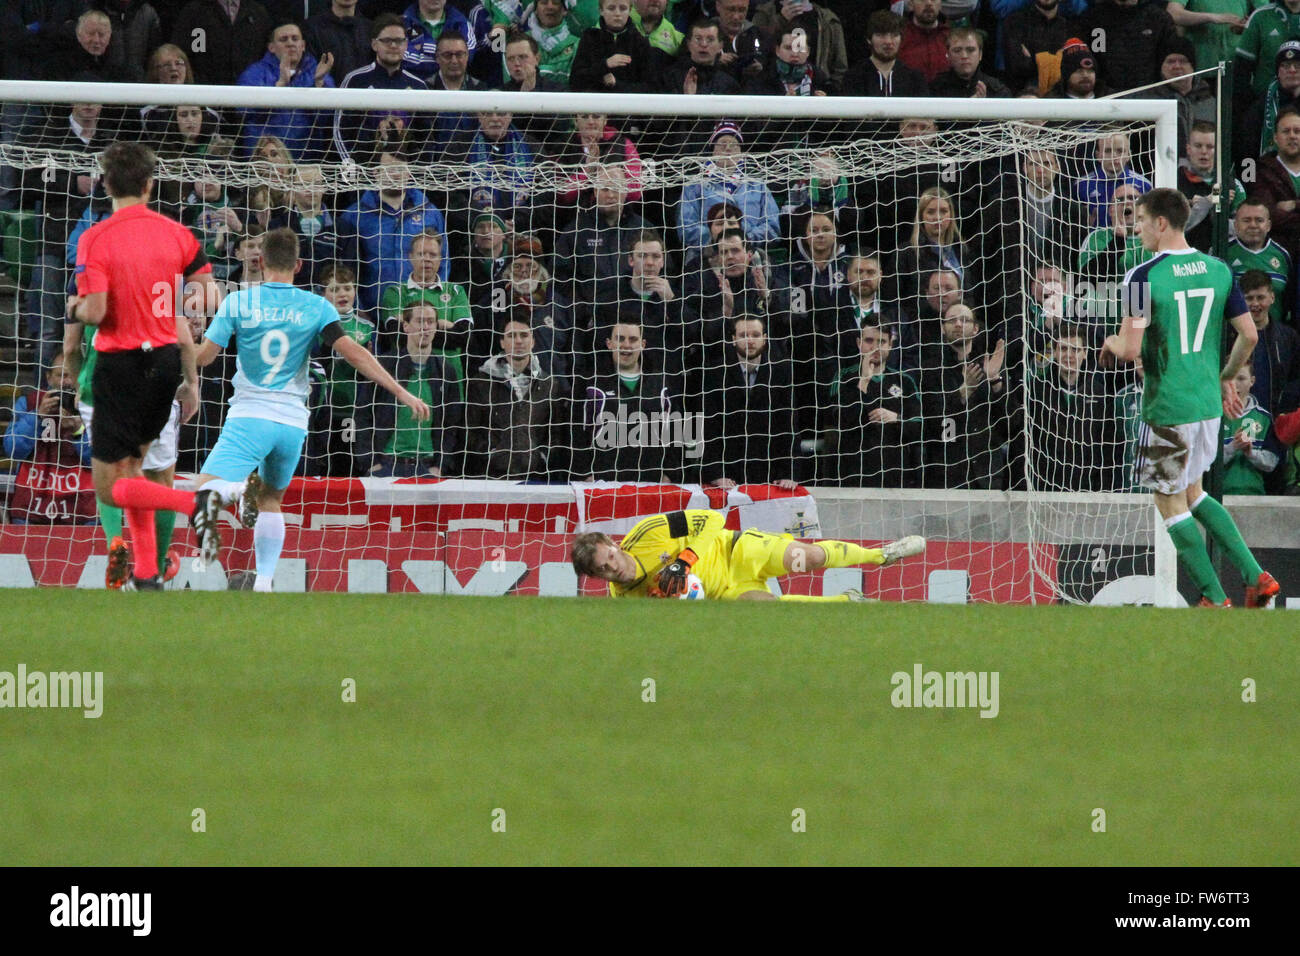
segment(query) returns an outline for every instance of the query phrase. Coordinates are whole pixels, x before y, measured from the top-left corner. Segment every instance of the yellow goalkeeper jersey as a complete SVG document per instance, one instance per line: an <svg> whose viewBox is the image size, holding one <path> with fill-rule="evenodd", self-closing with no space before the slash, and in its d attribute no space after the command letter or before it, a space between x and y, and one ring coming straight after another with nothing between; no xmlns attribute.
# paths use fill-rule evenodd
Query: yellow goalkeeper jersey
<svg viewBox="0 0 1300 956"><path fill-rule="evenodd" d="M692 570L701 580L707 598L720 597L730 586L730 559L734 533L724 528L724 516L714 511L703 509L671 512L643 519L624 536L619 548L631 555L638 565L638 577L632 584L608 583L611 597L648 597L661 571L675 560L682 550L689 548L699 557Z"/></svg>

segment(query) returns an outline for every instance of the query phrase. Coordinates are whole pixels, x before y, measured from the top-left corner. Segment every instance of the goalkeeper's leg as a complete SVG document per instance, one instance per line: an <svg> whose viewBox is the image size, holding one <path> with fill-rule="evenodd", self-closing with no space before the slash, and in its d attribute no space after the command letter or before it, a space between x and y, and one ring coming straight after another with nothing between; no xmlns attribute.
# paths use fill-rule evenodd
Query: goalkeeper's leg
<svg viewBox="0 0 1300 956"><path fill-rule="evenodd" d="M736 595L736 600L777 600L791 602L842 602L867 600L860 591L853 590L837 595L823 596L792 594L784 594L778 597L769 590L756 588Z"/></svg>
<svg viewBox="0 0 1300 956"><path fill-rule="evenodd" d="M796 573L823 568L849 567L864 564L889 566L906 557L922 553L925 548L925 539L919 536L908 536L878 548L867 548L848 542L833 540L825 540L813 542L796 541L787 546L783 559L785 572Z"/></svg>

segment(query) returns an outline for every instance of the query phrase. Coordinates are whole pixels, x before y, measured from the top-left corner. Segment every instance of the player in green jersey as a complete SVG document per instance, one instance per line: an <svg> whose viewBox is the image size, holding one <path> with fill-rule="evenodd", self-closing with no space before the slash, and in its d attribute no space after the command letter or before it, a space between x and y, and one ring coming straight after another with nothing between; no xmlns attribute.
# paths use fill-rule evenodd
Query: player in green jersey
<svg viewBox="0 0 1300 956"><path fill-rule="evenodd" d="M1124 321L1119 333L1105 338L1101 358L1104 364L1143 359L1144 385L1137 465L1139 483L1154 491L1156 504L1183 563L1202 594L1200 606L1231 607L1210 560L1205 544L1192 518L1201 523L1243 575L1246 606L1269 607L1279 590L1277 582L1258 565L1226 509L1202 490L1202 477L1213 463L1218 451L1221 416L1240 417L1243 405L1231 381L1248 360L1258 337L1252 318L1227 264L1188 246L1184 233L1191 207L1179 191L1161 187L1145 194L1137 201L1137 230L1152 258L1128 271L1123 288ZM1219 368L1225 319L1239 333L1224 368Z"/></svg>

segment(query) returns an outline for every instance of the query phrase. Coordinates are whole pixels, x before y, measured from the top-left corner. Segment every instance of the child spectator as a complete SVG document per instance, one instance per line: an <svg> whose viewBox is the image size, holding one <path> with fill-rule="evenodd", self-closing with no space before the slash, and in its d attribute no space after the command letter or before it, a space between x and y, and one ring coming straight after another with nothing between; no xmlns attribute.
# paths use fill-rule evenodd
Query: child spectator
<svg viewBox="0 0 1300 956"><path fill-rule="evenodd" d="M765 3L755 5L753 12L753 25L762 36L771 37L773 43L778 42L783 30L803 37L809 61L837 87L843 79L848 67L844 28L839 16L826 5L805 0L770 0Z"/></svg>
<svg viewBox="0 0 1300 956"><path fill-rule="evenodd" d="M1222 425L1224 460L1223 494L1262 495L1266 493L1266 476L1275 470L1281 457L1282 448L1272 430L1272 416L1262 408L1251 393L1255 380L1251 366L1247 364L1240 369L1233 380L1233 385L1244 406L1242 415L1234 419L1225 418Z"/></svg>
<svg viewBox="0 0 1300 956"><path fill-rule="evenodd" d="M570 74L570 89L576 92L596 92L637 93L650 91L655 61L654 54L649 42L630 21L631 0L600 0L600 24L584 31L574 57Z"/></svg>
<svg viewBox="0 0 1300 956"><path fill-rule="evenodd" d="M329 475L351 477L369 471L372 456L373 384L330 350L326 350L325 362L324 403L328 417L320 423L323 427L313 430L313 436L323 438L312 457L326 460L325 472ZM356 311L357 290L355 272L346 265L329 263L319 271L323 295L338 310L343 331L358 344L369 351L375 351L376 325Z"/></svg>
<svg viewBox="0 0 1300 956"><path fill-rule="evenodd" d="M264 279L263 262L261 252L262 237L265 231L261 224L253 222L234 240L234 259L238 263L229 274L228 281L237 288L247 288L261 283Z"/></svg>

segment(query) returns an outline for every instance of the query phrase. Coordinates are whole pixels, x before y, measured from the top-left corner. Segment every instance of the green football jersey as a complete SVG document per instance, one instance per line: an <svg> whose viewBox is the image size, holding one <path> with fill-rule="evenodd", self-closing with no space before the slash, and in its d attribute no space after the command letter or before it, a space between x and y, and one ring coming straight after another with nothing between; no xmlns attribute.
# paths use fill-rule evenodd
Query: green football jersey
<svg viewBox="0 0 1300 956"><path fill-rule="evenodd" d="M1160 253L1126 274L1122 295L1126 314L1147 319L1141 350L1144 372L1142 420L1151 425L1177 425L1221 417L1223 411L1220 381L1220 365L1225 322L1249 312L1227 263L1191 248Z"/></svg>
<svg viewBox="0 0 1300 956"><path fill-rule="evenodd" d="M1225 258L1235 278L1239 280L1247 271L1258 270L1266 273L1269 277L1276 300L1269 311L1270 319L1278 322L1283 321L1283 305L1286 289L1291 273L1291 258L1288 252L1271 237L1259 251L1251 251L1238 240L1232 240L1228 245Z"/></svg>
<svg viewBox="0 0 1300 956"><path fill-rule="evenodd" d="M1300 13L1292 13L1279 1L1256 10L1250 15L1245 29L1241 35L1234 55L1253 68L1252 89L1254 96L1262 96L1276 76L1276 54L1284 41L1300 38ZM1198 62L1198 68L1207 68L1215 64Z"/></svg>
<svg viewBox="0 0 1300 956"><path fill-rule="evenodd" d="M464 287L458 284L441 280L433 286L422 288L415 285L409 279L404 283L390 285L383 292L379 305L381 320L385 323L399 323L404 308L415 303L430 305L437 310L439 321L445 320L454 323L465 321L473 322L473 316ZM460 399L464 400L466 387L463 355L460 349L445 349L435 346L434 352L448 361L456 383Z"/></svg>
<svg viewBox="0 0 1300 956"><path fill-rule="evenodd" d="M1224 419L1221 430L1225 454L1225 462L1223 482L1223 494L1252 495L1265 495L1265 472L1271 471L1278 464L1275 454L1265 449L1264 444L1272 425L1272 418L1269 413L1259 406L1253 396L1249 396L1241 418L1233 420ZM1238 432L1244 432L1252 442L1251 455L1234 452L1229 446Z"/></svg>
<svg viewBox="0 0 1300 956"><path fill-rule="evenodd" d="M357 386L363 376L341 357L331 352L327 384L330 408L335 418L346 418L353 414L356 401ZM372 351L372 344L375 334L375 324L353 312L340 317L340 323L346 335L368 351Z"/></svg>
<svg viewBox="0 0 1300 956"><path fill-rule="evenodd" d="M93 407L92 382L97 353L94 347L94 340L98 326L83 325L83 353L82 363L78 378L78 396L80 401L87 406Z"/></svg>
<svg viewBox="0 0 1300 956"><path fill-rule="evenodd" d="M413 412L402 404L397 410L393 433L384 451L388 455L401 458L424 458L432 456L440 450L434 445L432 429L429 424L416 421ZM401 383L408 391L428 404L434 404L433 390L426 376L429 366L416 364L413 368L413 374L408 380Z"/></svg>
<svg viewBox="0 0 1300 956"><path fill-rule="evenodd" d="M657 49L670 56L676 56L683 42L683 35L665 16L653 31L647 32L645 28L639 13L634 6L630 14L631 20L653 48Z"/></svg>
<svg viewBox="0 0 1300 956"><path fill-rule="evenodd" d="M1143 490L1139 484L1135 469L1139 439L1143 391L1142 384L1133 384L1124 387L1116 393L1114 401L1114 412L1116 420L1122 424L1124 440L1123 463L1120 481L1115 490L1123 492L1137 492Z"/></svg>
<svg viewBox="0 0 1300 956"><path fill-rule="evenodd" d="M1229 25L1215 23L1204 23L1182 28L1183 33L1194 45L1197 68L1209 68L1225 60L1230 66L1241 34L1235 33ZM1266 0L1169 0L1189 12L1204 13L1228 13L1248 19L1253 10L1267 5Z"/></svg>

